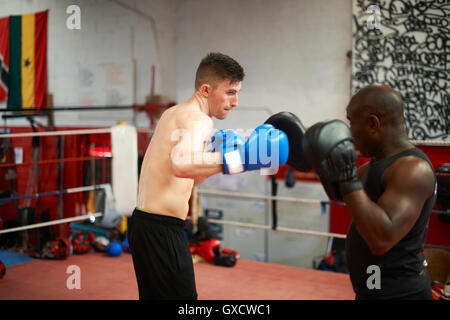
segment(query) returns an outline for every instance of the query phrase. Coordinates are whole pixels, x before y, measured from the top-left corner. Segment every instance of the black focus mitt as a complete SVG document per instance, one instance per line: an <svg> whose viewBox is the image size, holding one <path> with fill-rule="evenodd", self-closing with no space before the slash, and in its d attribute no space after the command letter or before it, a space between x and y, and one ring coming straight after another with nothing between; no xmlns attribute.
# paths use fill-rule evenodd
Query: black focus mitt
<svg viewBox="0 0 450 320"><path fill-rule="evenodd" d="M348 127L342 120L333 120L329 121L321 122L315 124L307 130L303 138L303 146L308 164L312 167L319 176L326 192L328 196L331 200L342 201L344 195L363 188L361 181L358 178L355 164L357 157L352 136Z"/></svg>
<svg viewBox="0 0 450 320"><path fill-rule="evenodd" d="M302 140L305 133L305 129L302 123L298 117L294 114L289 112L282 112L275 114L268 118L265 123L273 125L277 129L281 130L287 135L289 142L289 154L287 164L299 171L306 172L311 171L311 168L306 161L302 144Z"/></svg>

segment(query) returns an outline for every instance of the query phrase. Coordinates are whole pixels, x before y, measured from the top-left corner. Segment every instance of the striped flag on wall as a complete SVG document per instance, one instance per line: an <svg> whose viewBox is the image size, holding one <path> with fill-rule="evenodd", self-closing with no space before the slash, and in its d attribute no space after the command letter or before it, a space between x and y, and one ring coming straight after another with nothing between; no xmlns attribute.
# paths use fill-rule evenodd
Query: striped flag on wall
<svg viewBox="0 0 450 320"><path fill-rule="evenodd" d="M45 107L45 97L47 81L47 31L48 11L30 14L11 16L0 19L0 56L2 67L1 72L2 72L0 88L0 100L5 98L5 91L7 91L7 108L14 109L39 108ZM7 36L10 41L4 41Z"/></svg>

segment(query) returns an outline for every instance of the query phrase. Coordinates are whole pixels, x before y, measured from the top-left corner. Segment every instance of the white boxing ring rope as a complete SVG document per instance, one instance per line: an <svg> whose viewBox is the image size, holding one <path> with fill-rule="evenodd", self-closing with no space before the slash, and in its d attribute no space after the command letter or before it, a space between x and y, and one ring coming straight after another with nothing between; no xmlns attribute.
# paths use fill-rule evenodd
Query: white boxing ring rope
<svg viewBox="0 0 450 320"><path fill-rule="evenodd" d="M111 133L111 128L102 128L98 129L90 129L72 130L50 131L20 133L0 134L0 138L7 138L26 137L49 136L72 135L90 134Z"/></svg>
<svg viewBox="0 0 450 320"><path fill-rule="evenodd" d="M98 217L102 217L104 214L100 212L90 213L84 215L67 218L54 220L46 222L39 223L17 227L0 230L0 234L27 230L37 228L59 224L96 218ZM87 191L91 191L95 190L104 189L108 194L109 190L109 184L101 184L97 185L78 187L62 190L53 191L33 194L21 196L15 196L8 198L0 198L0 203L19 199L31 198L52 195L64 194L79 193Z"/></svg>
<svg viewBox="0 0 450 320"><path fill-rule="evenodd" d="M339 238L346 238L346 234L331 233L316 231L300 229L283 227L278 227L275 229L269 226L265 225L252 224L248 223L244 223L232 221L223 220L208 218L208 221L212 223L225 225L229 225L247 228L252 228L268 230L285 232L301 234L319 236Z"/></svg>
<svg viewBox="0 0 450 320"><path fill-rule="evenodd" d="M104 213L98 212L94 213L90 213L86 215L83 215L69 218L61 219L29 225L1 230L0 229L0 234L27 230L37 228L48 226L65 223L77 221L81 221L89 219L92 219L92 217L102 217Z"/></svg>
<svg viewBox="0 0 450 320"><path fill-rule="evenodd" d="M44 131L38 132L32 132L20 133L0 134L0 138L30 137L41 136L71 135L84 134L90 134L111 133L111 128L100 128L96 129L91 129L69 130L54 131L42 132ZM450 142L442 141L413 140L409 141L415 145L430 146L450 146ZM143 133L152 133L154 130L147 128L138 128L137 131Z"/></svg>
<svg viewBox="0 0 450 320"><path fill-rule="evenodd" d="M252 194L247 194L214 190L207 190L199 189L194 192L194 197L198 197L203 194L236 198L248 199L272 200L298 203L315 204L323 206L326 204L331 205L338 205L345 206L345 203L329 201L306 199L300 199L289 197L272 196ZM230 221L208 218L208 220L212 223L242 227L262 229L276 231L288 232L302 234L320 236L340 238L346 238L345 234L332 233L292 228L282 227L277 226L275 229L270 226ZM449 214L449 212L444 212L433 210L434 213ZM198 201L194 201L195 205Z"/></svg>
<svg viewBox="0 0 450 320"><path fill-rule="evenodd" d="M208 218L208 221L212 223L226 225L230 225L239 227L260 229L292 233L308 235L328 237L341 238L345 239L347 235L343 234L333 233L317 231L283 227L277 226L275 230L270 226L239 222L223 220ZM303 199L299 199L288 197L271 196L252 194L245 194L233 192L229 192L213 190L207 190L199 189L194 192L194 198L203 194L206 195L212 195L230 197L248 199L273 200L298 203L317 204L323 205L325 203L331 203L326 201ZM197 203L199 201L194 200L193 203Z"/></svg>
<svg viewBox="0 0 450 320"><path fill-rule="evenodd" d="M18 133L0 134L0 138L34 137L41 136L48 136L71 135L94 134L111 133L111 128L101 128L97 129L88 129L72 130L50 131L30 132L22 133ZM136 131L144 133L151 133L155 130L144 128L140 128Z"/></svg>
<svg viewBox="0 0 450 320"><path fill-rule="evenodd" d="M205 190L201 189L197 191L199 194L212 195L231 197L238 198L254 199L267 200L275 200L280 201L291 202L311 204L316 204L333 203L335 202L324 201L320 200L306 199L300 199L289 197L274 196L262 195L243 193L230 192L213 190ZM339 204L337 201L335 204Z"/></svg>

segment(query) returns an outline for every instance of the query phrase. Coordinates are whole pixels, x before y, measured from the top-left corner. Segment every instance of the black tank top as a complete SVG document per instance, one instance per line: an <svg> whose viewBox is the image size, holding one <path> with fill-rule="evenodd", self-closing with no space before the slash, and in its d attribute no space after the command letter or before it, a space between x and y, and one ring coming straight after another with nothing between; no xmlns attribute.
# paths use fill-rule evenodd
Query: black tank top
<svg viewBox="0 0 450 320"><path fill-rule="evenodd" d="M416 293L430 287L430 281L427 273L423 247L426 239L428 220L436 199L436 186L435 191L425 202L419 217L415 224L406 236L385 254L377 256L373 255L364 240L359 233L352 222L347 233L346 246L347 263L351 281L357 298L394 298ZM362 180L366 192L373 202L377 202L385 190L382 181L383 171L399 158L413 155L426 160L433 170L431 162L421 150L416 148L412 148L401 152L389 158L378 161L371 161L365 170ZM380 289L375 288L367 283L368 278L374 275L372 264L379 267L380 281Z"/></svg>

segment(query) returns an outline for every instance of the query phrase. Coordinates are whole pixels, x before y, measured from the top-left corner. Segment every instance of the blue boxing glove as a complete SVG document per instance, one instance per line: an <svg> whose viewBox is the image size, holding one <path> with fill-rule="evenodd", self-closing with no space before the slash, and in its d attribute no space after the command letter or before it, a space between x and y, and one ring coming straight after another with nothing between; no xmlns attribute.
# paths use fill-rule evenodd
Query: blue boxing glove
<svg viewBox="0 0 450 320"><path fill-rule="evenodd" d="M238 133L233 130L218 130L212 137L211 142L212 148L212 152L222 152L223 167L222 172L225 174L234 174L239 173L245 171L245 141Z"/></svg>
<svg viewBox="0 0 450 320"><path fill-rule="evenodd" d="M255 129L246 142L240 135L233 130L219 130L213 136L211 142L213 152L221 152L223 161L223 174L232 174L264 168L274 168L282 166L287 162L289 154L289 142L286 134L282 131L269 124L263 124Z"/></svg>
<svg viewBox="0 0 450 320"><path fill-rule="evenodd" d="M277 129L271 124L263 124L256 128L245 143L245 160L246 158L245 170L257 170L263 168L274 168L282 166L287 162L289 154L289 142L286 134L282 131Z"/></svg>

